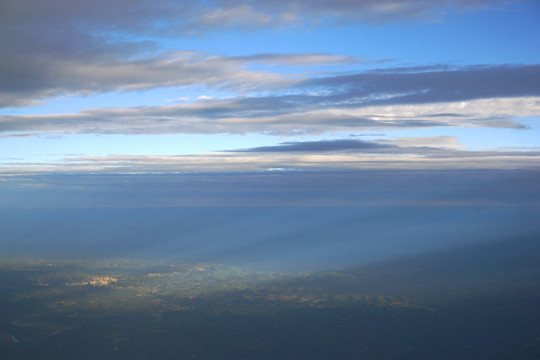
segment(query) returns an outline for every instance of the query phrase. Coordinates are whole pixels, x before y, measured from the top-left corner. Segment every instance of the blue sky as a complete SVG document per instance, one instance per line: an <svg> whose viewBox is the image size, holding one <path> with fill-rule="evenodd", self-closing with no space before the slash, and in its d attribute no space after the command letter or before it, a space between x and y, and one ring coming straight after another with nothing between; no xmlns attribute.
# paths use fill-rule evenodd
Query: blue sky
<svg viewBox="0 0 540 360"><path fill-rule="evenodd" d="M540 51L537 45L540 28L540 5L534 1L498 1L494 0L427 2L422 0L348 1L214 1L179 3L167 1L114 2L52 1L23 0L4 3L0 18L0 37L3 47L0 93L0 171L5 174L36 172L116 172L255 171L279 168L295 169L430 168L537 168L540 154Z"/></svg>

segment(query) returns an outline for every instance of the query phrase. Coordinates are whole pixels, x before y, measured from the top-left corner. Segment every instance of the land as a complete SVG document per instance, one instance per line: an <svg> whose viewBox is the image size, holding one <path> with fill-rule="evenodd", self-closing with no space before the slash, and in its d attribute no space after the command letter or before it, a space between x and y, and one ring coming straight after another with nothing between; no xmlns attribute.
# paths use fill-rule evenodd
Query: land
<svg viewBox="0 0 540 360"><path fill-rule="evenodd" d="M366 266L320 272L288 273L264 271L219 264L195 263L166 263L154 260L128 259L101 260L3 259L0 263L0 359L315 359L540 359L540 268L537 257L538 242L533 239L512 244L512 251L504 244Z"/></svg>

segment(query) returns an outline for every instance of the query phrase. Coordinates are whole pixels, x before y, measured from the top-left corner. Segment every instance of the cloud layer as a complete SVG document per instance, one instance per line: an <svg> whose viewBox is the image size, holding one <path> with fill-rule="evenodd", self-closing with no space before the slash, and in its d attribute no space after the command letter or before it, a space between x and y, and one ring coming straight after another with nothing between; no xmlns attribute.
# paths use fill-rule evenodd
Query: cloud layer
<svg viewBox="0 0 540 360"><path fill-rule="evenodd" d="M300 65L351 60L324 54L263 54L233 58L205 57L184 52L171 54L160 45L158 39L171 39L177 37L202 36L210 32L231 30L246 31L269 27L280 28L287 26L307 26L311 23L339 23L351 20L357 21L382 22L425 19L430 20L447 11L471 10L502 3L496 0L479 0L475 1L449 0L436 3L423 0L397 1L393 0L335 1L320 0L300 1L255 1L217 0L205 2L173 2L166 0L132 2L126 0L110 1L53 0L45 2L36 0L23 0L2 3L0 14L0 41L2 48L0 67L4 76L0 85L0 107L29 106L40 100L66 94L86 94L119 90L126 91L168 86L202 85L248 90L259 88L274 88L282 79L277 74L246 71L245 63L283 63ZM148 56L158 53L158 57Z"/></svg>
<svg viewBox="0 0 540 360"><path fill-rule="evenodd" d="M531 205L538 206L540 198L540 186L537 181L540 169L516 170L414 170L408 169L345 171L214 173L178 174L110 175L90 174L66 176L54 174L39 176L22 175L5 177L0 176L3 185L0 189L0 208L6 209L30 207L49 207L52 202L60 208L103 207L224 207L247 206L251 207L282 206L389 206L410 205L433 206Z"/></svg>
<svg viewBox="0 0 540 360"><path fill-rule="evenodd" d="M278 145L243 149L232 149L226 152L220 152L190 155L109 155L105 156L77 155L65 156L61 161L32 163L11 158L0 169L0 174L35 173L57 172L66 173L126 173L231 172L291 172L319 171L323 170L334 171L369 169L433 170L458 169L497 169L501 170L520 169L540 169L540 148L531 149L493 150L474 151L465 149L454 137L443 136L426 138L401 138L389 140L370 140L343 139L299 142L285 142Z"/></svg>
<svg viewBox="0 0 540 360"><path fill-rule="evenodd" d="M364 141L349 138L335 139L337 133L454 127L477 127L525 130L529 127L522 117L540 116L540 63L458 65L443 61L437 64L405 65L386 59L372 59L317 51L321 46L311 46L312 52L239 52L234 48L227 54L213 54L195 49L183 49L178 39L199 39L217 34L235 35L265 30L282 33L294 30L355 25L384 26L394 22L439 21L451 14L482 9L504 8L506 2L495 0L446 0L437 2L422 0L353 0L263 1L212 0L203 2L133 1L22 0L0 4L0 41L2 45L0 93L0 137L84 134L259 134L289 137L280 144L247 148L216 148L212 154L157 156L140 154L97 156L90 154L67 156L54 163L32 163L4 157L2 172L17 169L27 171L198 171L202 169L252 171L275 169L298 169L388 167L502 167L537 166L537 149L524 148L519 151L466 151L455 137L441 137ZM113 93L134 104L133 93L147 94L146 90L161 90L169 95L172 88L179 91L161 102L152 97L152 106L94 105L91 95ZM25 108L60 97L73 100L72 96L87 96L92 105L70 113L55 113ZM296 141L290 138L299 135L317 136L320 141Z"/></svg>
<svg viewBox="0 0 540 360"><path fill-rule="evenodd" d="M281 87L271 95L245 95L224 99L210 99L187 104L147 107L87 109L79 113L69 114L0 116L0 131L6 133L32 132L57 133L143 134L148 133L239 133L260 132L289 134L321 132L342 130L446 126L470 126L524 128L515 118L540 115L540 85L536 79L540 78L540 65L476 66L425 71L406 69L375 71L344 76L328 76L312 79L290 81L266 74L235 72L236 86L269 86ZM139 85L145 84L144 79L157 82L161 79L168 83L172 81L166 70L152 69L148 72L132 70L140 75L132 77L119 69L111 70L110 74L106 76L100 86L117 81L129 80L133 84L139 80ZM217 62L238 61L229 59L213 59L211 67L201 60L185 71L193 74L181 79L189 82L189 76L201 78L218 83L222 78L217 73L229 71L226 66L215 66ZM290 61L291 56L261 55L263 59ZM340 61L345 59L322 56L326 60L332 59ZM301 55L293 55L293 61L300 61ZM166 66L176 67L174 60ZM73 88L83 88L79 83Z"/></svg>

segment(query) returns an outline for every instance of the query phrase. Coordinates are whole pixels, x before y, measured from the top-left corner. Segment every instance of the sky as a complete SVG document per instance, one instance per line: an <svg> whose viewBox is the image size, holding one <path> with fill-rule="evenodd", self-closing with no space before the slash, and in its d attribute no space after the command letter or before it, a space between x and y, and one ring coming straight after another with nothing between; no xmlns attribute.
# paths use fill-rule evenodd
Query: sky
<svg viewBox="0 0 540 360"><path fill-rule="evenodd" d="M166 1L0 0L0 247L3 256L38 256L107 257L140 256L174 257L186 260L266 264L279 268L325 268L363 263L491 241L504 241L537 236L540 232L540 51L540 4L536 1L463 0L384 0Z"/></svg>
<svg viewBox="0 0 540 360"><path fill-rule="evenodd" d="M540 6L537 1L449 0L434 2L421 0L299 1L136 1L25 0L0 2L0 41L2 45L0 93L0 172L6 175L33 173L129 173L394 168L436 169L493 168L502 169L537 168L540 152L540 49L537 45L540 28Z"/></svg>

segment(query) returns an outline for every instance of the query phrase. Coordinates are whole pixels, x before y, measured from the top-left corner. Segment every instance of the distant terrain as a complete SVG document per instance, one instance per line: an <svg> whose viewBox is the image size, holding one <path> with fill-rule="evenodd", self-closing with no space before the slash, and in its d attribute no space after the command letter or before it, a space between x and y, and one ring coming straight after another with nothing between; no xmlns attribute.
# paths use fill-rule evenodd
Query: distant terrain
<svg viewBox="0 0 540 360"><path fill-rule="evenodd" d="M324 272L271 272L227 265L204 263L171 263L130 259L92 260L8 259L0 261L0 358L5 359L509 359L540 359L540 280L540 242L533 237L486 244L473 247L352 268L342 268Z"/></svg>

